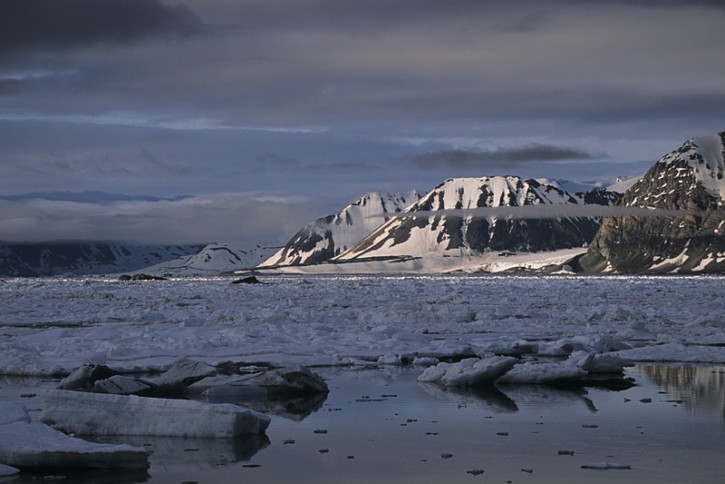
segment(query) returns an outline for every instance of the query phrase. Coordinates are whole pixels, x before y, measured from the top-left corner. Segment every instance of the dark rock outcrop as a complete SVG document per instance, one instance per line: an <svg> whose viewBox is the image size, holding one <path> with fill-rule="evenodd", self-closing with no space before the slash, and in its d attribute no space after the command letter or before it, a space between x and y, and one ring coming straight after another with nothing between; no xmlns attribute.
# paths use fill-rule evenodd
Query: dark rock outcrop
<svg viewBox="0 0 725 484"><path fill-rule="evenodd" d="M643 178L625 193L619 205L623 207L642 207L664 211L661 216L621 216L605 218L587 253L571 263L575 270L587 272L643 273L699 272L708 273L725 271L725 203L723 199L725 168L725 131L715 136L690 139L678 149L663 157L645 174Z"/></svg>

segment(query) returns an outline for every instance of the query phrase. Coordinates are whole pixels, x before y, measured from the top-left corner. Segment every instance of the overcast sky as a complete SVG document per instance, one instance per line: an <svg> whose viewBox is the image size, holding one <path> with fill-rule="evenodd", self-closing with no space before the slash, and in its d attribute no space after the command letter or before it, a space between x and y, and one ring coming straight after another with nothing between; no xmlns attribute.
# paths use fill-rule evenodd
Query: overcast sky
<svg viewBox="0 0 725 484"><path fill-rule="evenodd" d="M689 137L725 130L725 5L722 1L588 0L521 1L513 0L188 0L182 3L156 0L1 0L0 5L0 240L113 239L174 243L224 241L282 243L307 222L337 210L367 191L428 191L448 177L508 174L590 181L640 173ZM49 192L105 192L73 197Z"/></svg>

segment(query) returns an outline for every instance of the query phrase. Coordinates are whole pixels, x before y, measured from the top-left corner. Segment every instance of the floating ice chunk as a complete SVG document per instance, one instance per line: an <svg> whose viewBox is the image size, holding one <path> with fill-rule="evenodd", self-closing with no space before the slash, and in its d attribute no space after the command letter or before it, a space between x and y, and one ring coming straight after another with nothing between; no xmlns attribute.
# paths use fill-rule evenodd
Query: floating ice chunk
<svg viewBox="0 0 725 484"><path fill-rule="evenodd" d="M654 336L649 330L645 324L643 320L638 320L628 323L626 330L621 332L621 336L629 340L649 340L654 338Z"/></svg>
<svg viewBox="0 0 725 484"><path fill-rule="evenodd" d="M432 357L415 357L412 362L414 366L431 366L435 365L439 363L439 359Z"/></svg>
<svg viewBox="0 0 725 484"><path fill-rule="evenodd" d="M390 354L380 356L377 360L377 364L382 365L402 365L403 363L400 355Z"/></svg>
<svg viewBox="0 0 725 484"><path fill-rule="evenodd" d="M93 390L100 393L105 393L125 395L137 394L138 393L151 388L151 385L139 380L129 377L121 375L115 375L107 379L95 381Z"/></svg>
<svg viewBox="0 0 725 484"><path fill-rule="evenodd" d="M622 373L625 367L633 366L633 362L612 353L597 354L592 352L579 351L571 354L569 359L576 362L577 365L591 374L599 374Z"/></svg>
<svg viewBox="0 0 725 484"><path fill-rule="evenodd" d="M148 454L144 449L127 445L98 444L71 437L44 424L16 422L11 424L3 425L0 429L0 461L12 466L21 468L30 467L77 467L143 469L148 468Z"/></svg>
<svg viewBox="0 0 725 484"><path fill-rule="evenodd" d="M509 384L547 384L561 381L578 380L587 375L587 371L580 367L576 361L568 360L561 362L533 360L521 363L515 366L511 371L504 375L499 380L500 383Z"/></svg>
<svg viewBox="0 0 725 484"><path fill-rule="evenodd" d="M24 423L30 423L30 417L25 407L21 405L11 402L0 402L0 425L2 425L19 422Z"/></svg>
<svg viewBox="0 0 725 484"><path fill-rule="evenodd" d="M85 364L72 372L66 377L60 381L57 388L69 390L80 389L91 389L97 380L105 379L114 375L114 371L104 365L90 364Z"/></svg>
<svg viewBox="0 0 725 484"><path fill-rule="evenodd" d="M601 335L579 336L571 338L566 338L550 343L542 343L539 347L539 354L546 356L565 356L575 352L583 350L589 352L603 353L611 351L615 351L632 348L631 346L608 335L603 334Z"/></svg>
<svg viewBox="0 0 725 484"><path fill-rule="evenodd" d="M176 361L171 368L161 375L150 382L160 387L166 387L181 388L186 387L206 377L216 375L215 368L203 362L189 360L183 358Z"/></svg>
<svg viewBox="0 0 725 484"><path fill-rule="evenodd" d="M6 465L0 464L0 477L5 477L14 475L18 473L19 473L19 469Z"/></svg>
<svg viewBox="0 0 725 484"><path fill-rule="evenodd" d="M192 394L199 393L207 397L230 396L237 395L241 398L269 398L276 399L328 393L329 389L323 378L305 367L297 365L287 368L283 368L254 373L246 375L239 375L210 377L196 383L190 387L188 393Z"/></svg>
<svg viewBox="0 0 725 484"><path fill-rule="evenodd" d="M517 359L512 357L497 356L483 359L475 358L468 358L456 363L442 363L428 368L418 377L418 381L437 383L444 386L470 386L480 384L492 383L513 368L518 361Z"/></svg>
<svg viewBox="0 0 725 484"><path fill-rule="evenodd" d="M477 354L491 354L509 356L520 356L526 354L538 353L538 344L521 339L506 337L501 337L501 338L486 344L476 350Z"/></svg>
<svg viewBox="0 0 725 484"><path fill-rule="evenodd" d="M270 422L269 417L235 405L227 404L206 404L201 402L173 399L165 399L56 390L46 393L42 420L63 431L80 435L145 435L199 437L229 437L264 433Z"/></svg>

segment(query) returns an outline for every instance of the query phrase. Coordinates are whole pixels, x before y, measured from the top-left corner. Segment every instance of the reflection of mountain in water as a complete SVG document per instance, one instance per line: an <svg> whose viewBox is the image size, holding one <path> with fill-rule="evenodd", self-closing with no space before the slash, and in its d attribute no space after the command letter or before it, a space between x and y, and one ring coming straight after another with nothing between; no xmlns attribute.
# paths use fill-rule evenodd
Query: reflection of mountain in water
<svg viewBox="0 0 725 484"><path fill-rule="evenodd" d="M699 367L691 365L671 366L642 366L638 369L651 380L676 398L681 401L695 413L701 412L708 413L719 413L725 416L725 367Z"/></svg>

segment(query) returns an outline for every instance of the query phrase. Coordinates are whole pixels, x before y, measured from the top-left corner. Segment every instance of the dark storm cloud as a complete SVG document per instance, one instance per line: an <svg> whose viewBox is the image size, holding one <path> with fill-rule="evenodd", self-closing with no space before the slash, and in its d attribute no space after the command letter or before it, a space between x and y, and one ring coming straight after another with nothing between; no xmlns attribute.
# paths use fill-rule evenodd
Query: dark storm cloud
<svg viewBox="0 0 725 484"><path fill-rule="evenodd" d="M562 147L544 144L531 144L526 146L514 148L501 148L494 150L482 150L478 151L458 149L444 150L420 154L410 158L410 162L417 168L430 169L452 168L457 169L476 169L496 167L507 167L535 162L545 162L583 160L587 160L598 157L586 151L567 147Z"/></svg>
<svg viewBox="0 0 725 484"><path fill-rule="evenodd" d="M124 43L152 36L170 34L188 34L200 31L202 23L189 8L184 6L168 6L156 0L4 0L0 4L0 58L15 53L35 49L52 49L90 45L100 43Z"/></svg>

